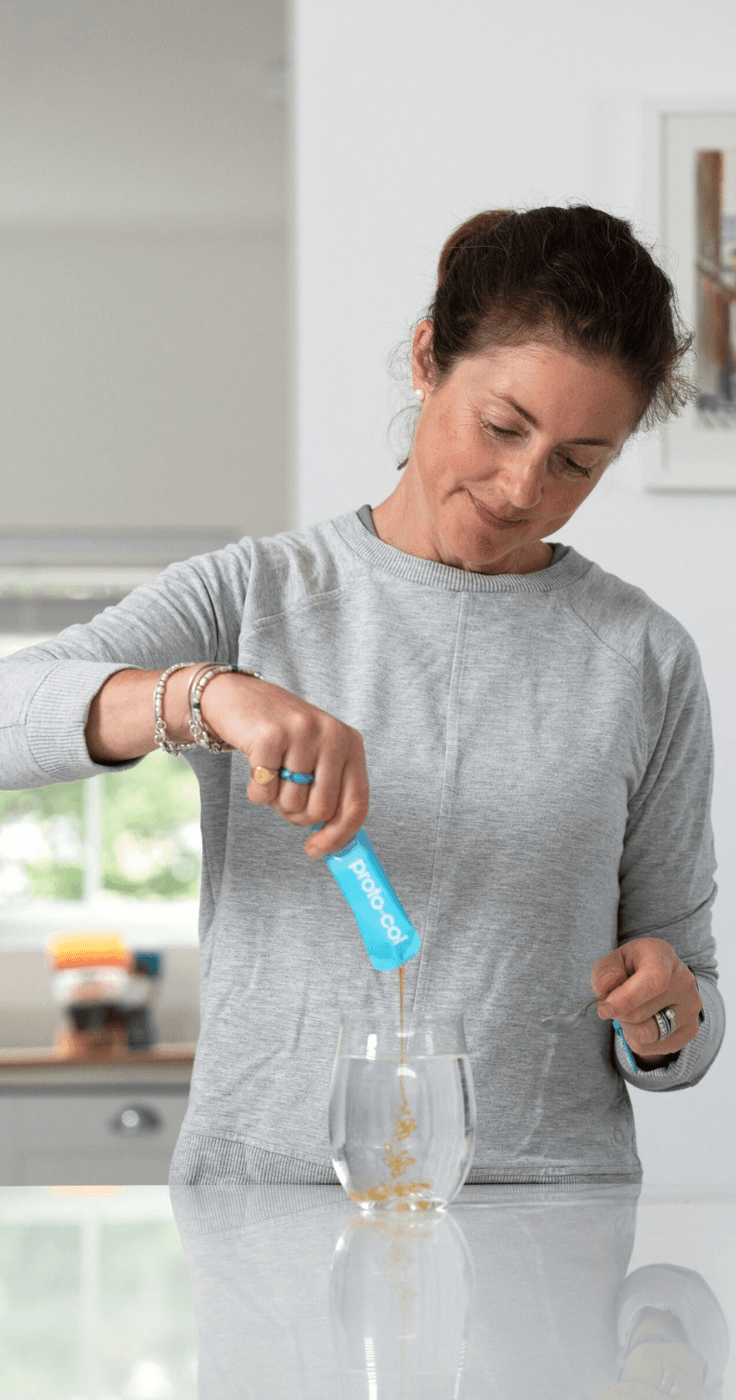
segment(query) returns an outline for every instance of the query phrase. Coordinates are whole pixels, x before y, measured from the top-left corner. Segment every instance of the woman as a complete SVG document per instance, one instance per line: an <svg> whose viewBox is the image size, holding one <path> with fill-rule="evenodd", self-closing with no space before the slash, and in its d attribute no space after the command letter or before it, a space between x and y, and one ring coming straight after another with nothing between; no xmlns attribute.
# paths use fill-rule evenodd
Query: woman
<svg viewBox="0 0 736 1400"><path fill-rule="evenodd" d="M158 693L157 742L175 748L190 739L187 692L192 685L200 744L186 754L201 783L204 856L201 913L202 1025L188 1110L171 1169L171 1181L332 1181L325 1110L340 1011L348 1006L395 1007L396 978L372 971L347 907L319 857L341 848L366 820L374 843L424 944L405 972L408 1004L464 1011L480 1112L472 1181L636 1180L641 1172L625 1081L656 1091L696 1083L718 1052L724 1024L710 925L714 865L708 816L711 745L707 703L695 645L679 624L641 593L548 537L566 523L637 428L677 410L689 393L678 369L688 342L676 333L672 287L625 223L588 207L483 213L456 230L442 251L435 301L414 335L412 378L421 408L404 476L386 502L297 533L241 543L173 567L98 618L6 662L3 782L11 788L73 779L137 760L155 746L151 695ZM588 1000L591 973L599 1005L570 1036L549 1036L539 1026L544 1015ZM639 1065L635 1075L610 1027L618 1017ZM223 665L202 687L201 662Z"/></svg>

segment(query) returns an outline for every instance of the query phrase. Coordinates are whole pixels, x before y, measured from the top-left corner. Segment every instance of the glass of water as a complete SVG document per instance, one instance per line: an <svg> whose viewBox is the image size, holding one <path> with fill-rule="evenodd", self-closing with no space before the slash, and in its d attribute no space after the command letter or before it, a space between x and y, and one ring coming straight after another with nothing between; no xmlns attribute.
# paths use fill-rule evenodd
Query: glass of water
<svg viewBox="0 0 736 1400"><path fill-rule="evenodd" d="M403 1026L400 1016L356 1012L342 1017L330 1095L329 1124L333 1163L339 1179L349 1196L363 1209L422 1209L445 1206L455 1197L469 1173L475 1140L476 1111L471 1068L461 1015L413 1014Z"/></svg>

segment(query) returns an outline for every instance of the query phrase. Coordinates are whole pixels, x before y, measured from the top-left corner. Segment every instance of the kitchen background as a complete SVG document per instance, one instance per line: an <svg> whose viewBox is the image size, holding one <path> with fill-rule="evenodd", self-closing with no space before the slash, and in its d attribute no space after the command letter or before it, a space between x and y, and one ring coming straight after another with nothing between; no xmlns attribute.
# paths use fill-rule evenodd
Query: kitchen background
<svg viewBox="0 0 736 1400"><path fill-rule="evenodd" d="M0 645L4 651L92 614L170 561L236 538L304 524L386 496L395 483L402 409L410 397L393 357L430 298L437 253L450 228L476 209L586 200L629 218L654 242L661 228L657 136L659 111L736 109L736 35L724 0L700 10L689 0L621 0L615 11L580 0L501 7L482 0L373 0L370 6L295 0L291 11L270 0L27 0L0 4L0 430L3 500L0 522ZM132 773L26 794L0 793L0 1043L9 1050L51 1045L57 1023L43 947L50 932L113 928L134 947L164 954L156 1018L163 1044L190 1047L197 1035L196 891L198 864L197 793L185 764L155 754ZM683 621L699 645L712 702L718 761L714 813L721 870L716 922L726 1003L734 998L736 743L733 718L735 593L731 565L736 493L652 492L645 487L658 438L633 444L563 533L564 540L645 590ZM682 1095L634 1095L640 1150L648 1182L733 1185L736 1131L730 1106L736 1054L730 1038L704 1083ZM77 1180L98 1152L72 1091L46 1068L0 1070L0 1142L30 1134L21 1156L0 1153L1 1179ZM168 1143L187 1097L183 1059L143 1078L87 1079L86 1094L106 1122L155 1099ZM117 1130L115 1154L129 1153L128 1180L163 1180L152 1146ZM665 244L659 254L674 268L679 250Z"/></svg>

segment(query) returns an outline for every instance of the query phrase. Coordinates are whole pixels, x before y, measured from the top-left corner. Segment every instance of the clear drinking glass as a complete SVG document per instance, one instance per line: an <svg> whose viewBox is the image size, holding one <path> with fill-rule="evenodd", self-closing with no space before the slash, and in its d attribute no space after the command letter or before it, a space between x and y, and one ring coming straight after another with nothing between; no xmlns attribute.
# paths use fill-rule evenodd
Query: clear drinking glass
<svg viewBox="0 0 736 1400"><path fill-rule="evenodd" d="M363 1209L422 1209L447 1205L459 1191L470 1169L475 1138L476 1112L472 1075L461 1015L414 1014L403 1027L399 1015L354 1013L342 1017L330 1097L329 1124L334 1168L348 1195Z"/></svg>

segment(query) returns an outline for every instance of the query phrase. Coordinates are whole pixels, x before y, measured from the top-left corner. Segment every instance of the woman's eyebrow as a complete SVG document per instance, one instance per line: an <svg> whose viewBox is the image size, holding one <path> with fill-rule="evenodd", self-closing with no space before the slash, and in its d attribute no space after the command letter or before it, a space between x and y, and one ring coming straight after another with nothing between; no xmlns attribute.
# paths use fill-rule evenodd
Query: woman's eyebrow
<svg viewBox="0 0 736 1400"><path fill-rule="evenodd" d="M507 403L536 428L539 428L539 423L530 412L526 410L510 397L504 395L496 394L496 397ZM612 448L613 444L609 441L600 439L564 439L572 445L600 446Z"/></svg>

